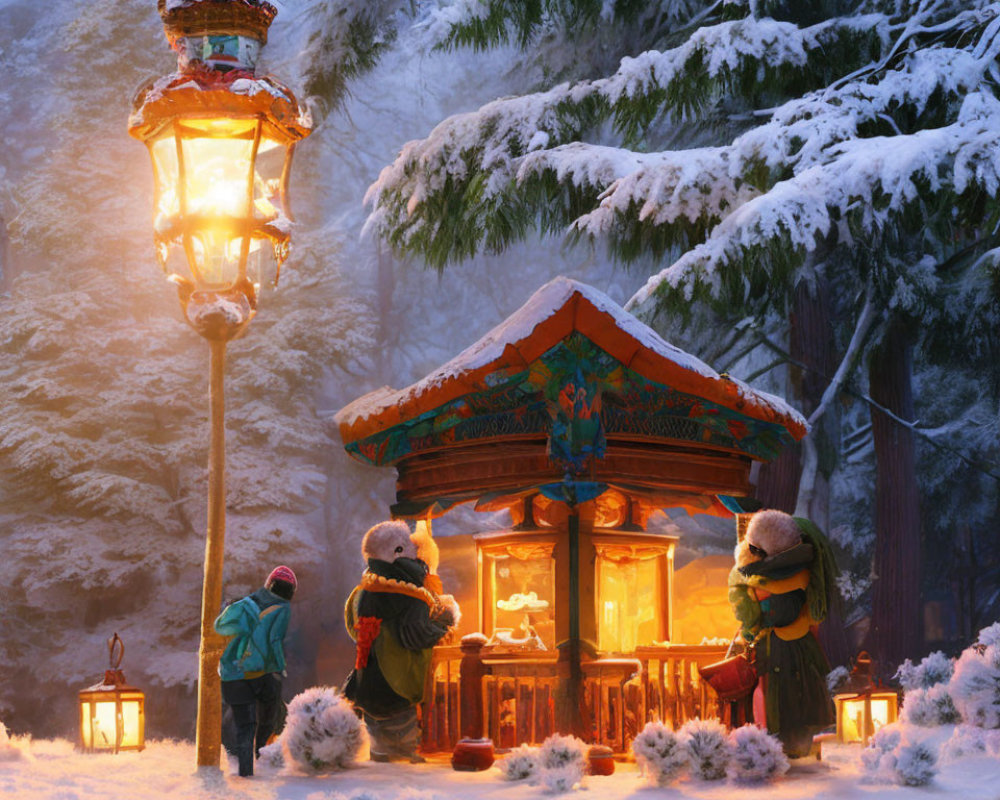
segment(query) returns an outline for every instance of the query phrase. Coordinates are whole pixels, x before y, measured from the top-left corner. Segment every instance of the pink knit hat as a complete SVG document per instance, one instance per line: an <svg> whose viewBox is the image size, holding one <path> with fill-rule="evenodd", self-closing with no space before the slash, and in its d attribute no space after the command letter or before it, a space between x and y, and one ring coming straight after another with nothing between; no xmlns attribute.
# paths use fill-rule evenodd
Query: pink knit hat
<svg viewBox="0 0 1000 800"><path fill-rule="evenodd" d="M297 588L297 580L295 575L291 568L282 565L274 568L268 576L265 582L265 587L269 588L275 580L281 580L291 584L293 588Z"/></svg>

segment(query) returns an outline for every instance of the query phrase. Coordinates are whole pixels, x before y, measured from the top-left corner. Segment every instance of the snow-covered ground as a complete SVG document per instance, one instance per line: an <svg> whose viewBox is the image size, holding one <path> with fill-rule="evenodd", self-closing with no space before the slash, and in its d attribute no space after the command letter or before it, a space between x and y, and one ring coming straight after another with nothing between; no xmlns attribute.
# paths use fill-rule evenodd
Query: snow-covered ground
<svg viewBox="0 0 1000 800"><path fill-rule="evenodd" d="M224 774L209 778L196 773L194 745L190 742L152 741L142 753L87 755L76 752L70 742L63 740L13 740L0 763L0 797L16 797L20 800L134 800L138 798L266 800L464 800L475 797L493 800L530 800L548 797L540 786L502 781L498 768L478 773L454 772L446 760L420 765L363 763L346 771L315 775L258 768L258 774L247 780L235 776L235 762L229 763ZM1000 758L981 756L963 758L945 764L928 787L913 787L866 783L858 747L827 745L823 761L805 760L792 762L792 768L777 782L756 787L735 786L727 781L701 782L683 779L669 786L654 788L644 782L634 764L619 763L613 776L588 776L580 789L563 796L599 800L652 800L662 798L701 798L705 800L728 800L734 796L775 800L822 800L826 798L864 798L872 800L927 800L931 798L961 798L965 800L996 800L1000 791Z"/></svg>

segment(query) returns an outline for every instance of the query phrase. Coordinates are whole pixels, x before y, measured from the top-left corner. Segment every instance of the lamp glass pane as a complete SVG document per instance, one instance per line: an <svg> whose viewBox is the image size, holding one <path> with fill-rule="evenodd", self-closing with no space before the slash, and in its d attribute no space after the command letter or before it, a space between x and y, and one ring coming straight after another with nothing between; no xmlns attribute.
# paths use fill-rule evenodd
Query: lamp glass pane
<svg viewBox="0 0 1000 800"><path fill-rule="evenodd" d="M253 138L217 138L204 136L189 138L185 137L182 141L187 208L187 213L216 218L244 218L249 213L247 191L248 180L252 167Z"/></svg>
<svg viewBox="0 0 1000 800"><path fill-rule="evenodd" d="M83 748L88 749L92 747L92 740L90 720L91 716L91 703L86 701L80 701L81 719L81 739Z"/></svg>

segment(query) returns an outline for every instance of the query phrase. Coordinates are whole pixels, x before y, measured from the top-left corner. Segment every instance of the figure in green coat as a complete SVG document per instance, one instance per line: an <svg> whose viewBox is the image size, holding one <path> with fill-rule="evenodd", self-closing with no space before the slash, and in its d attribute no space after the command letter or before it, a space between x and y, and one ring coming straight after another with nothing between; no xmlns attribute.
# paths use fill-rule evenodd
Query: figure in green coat
<svg viewBox="0 0 1000 800"><path fill-rule="evenodd" d="M742 638L752 654L758 677L752 704L752 721L780 739L788 757L803 757L811 751L812 736L836 721L826 681L829 665L815 635L819 624L826 617L829 597L837 571L827 539L812 522L775 510L763 510L752 515L745 535L735 548L735 565L729 575L729 599L740 625Z"/></svg>

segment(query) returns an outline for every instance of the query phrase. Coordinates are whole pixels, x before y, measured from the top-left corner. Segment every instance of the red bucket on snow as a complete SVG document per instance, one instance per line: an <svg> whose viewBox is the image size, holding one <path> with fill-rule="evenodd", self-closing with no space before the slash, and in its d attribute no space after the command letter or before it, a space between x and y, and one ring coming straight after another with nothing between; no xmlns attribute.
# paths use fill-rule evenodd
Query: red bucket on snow
<svg viewBox="0 0 1000 800"><path fill-rule="evenodd" d="M453 769L460 771L480 771L488 769L494 762L495 758L492 739L462 739L457 743L451 759Z"/></svg>

